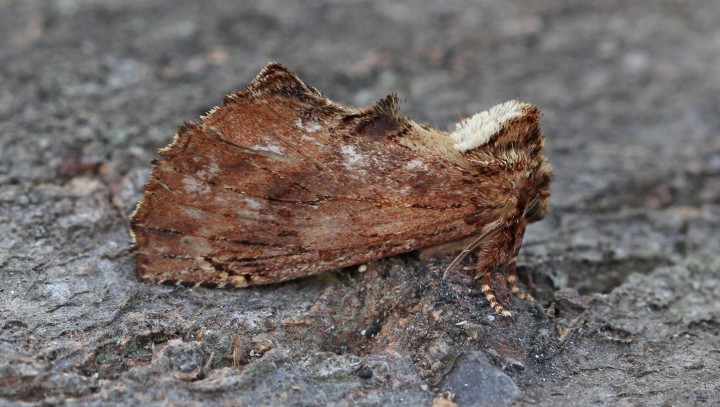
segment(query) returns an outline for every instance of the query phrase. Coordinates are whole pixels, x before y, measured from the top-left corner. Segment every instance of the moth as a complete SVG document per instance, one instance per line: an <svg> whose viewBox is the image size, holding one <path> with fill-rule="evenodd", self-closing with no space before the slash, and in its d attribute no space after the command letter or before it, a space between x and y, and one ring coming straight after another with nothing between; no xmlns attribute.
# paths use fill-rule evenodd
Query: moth
<svg viewBox="0 0 720 407"><path fill-rule="evenodd" d="M179 127L172 143L159 151L143 196L130 220L137 274L140 279L159 283L214 287L239 287L280 282L401 253L424 249L433 252L464 249L449 269L469 253L477 254L474 277L482 280L481 288L495 312L506 317L512 314L495 298L495 277L502 277L520 298L531 298L516 287L515 263L527 224L541 219L547 214L552 174L548 160L543 154L544 138L539 127L539 110L534 106L513 99L462 121L450 134L413 121L399 112L397 96L390 95L368 108L358 109L334 103L281 64L270 62L246 88L224 97L222 105L211 110L196 123L188 122Z"/></svg>

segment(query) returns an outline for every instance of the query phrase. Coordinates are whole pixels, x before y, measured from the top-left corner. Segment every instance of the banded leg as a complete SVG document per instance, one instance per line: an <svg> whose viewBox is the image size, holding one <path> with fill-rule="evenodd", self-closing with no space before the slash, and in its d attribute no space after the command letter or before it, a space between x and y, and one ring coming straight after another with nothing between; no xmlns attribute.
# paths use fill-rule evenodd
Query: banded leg
<svg viewBox="0 0 720 407"><path fill-rule="evenodd" d="M512 316L512 313L503 307L497 300L494 292L491 286L492 280L491 282L490 273L486 273L483 277L483 284L481 290L484 294L491 308L498 314L505 317L509 317Z"/></svg>
<svg viewBox="0 0 720 407"><path fill-rule="evenodd" d="M511 292L519 299L528 301L535 302L534 297L517 286L517 279L516 264L517 256L514 256L511 260L507 267L507 275L506 279L510 287Z"/></svg>
<svg viewBox="0 0 720 407"><path fill-rule="evenodd" d="M505 228L493 232L487 235L479 249L479 254L476 269L475 279L482 279L482 290L491 307L496 313L502 316L508 317L513 314L500 304L496 296L493 288L494 282L492 278L497 269L503 269L507 262L508 255L513 253L514 245L514 235L510 228Z"/></svg>

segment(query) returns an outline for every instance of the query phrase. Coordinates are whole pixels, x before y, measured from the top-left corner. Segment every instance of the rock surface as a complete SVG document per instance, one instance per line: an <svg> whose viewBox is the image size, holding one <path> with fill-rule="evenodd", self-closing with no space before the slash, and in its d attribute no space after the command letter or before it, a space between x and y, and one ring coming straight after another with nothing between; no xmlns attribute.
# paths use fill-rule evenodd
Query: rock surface
<svg viewBox="0 0 720 407"><path fill-rule="evenodd" d="M509 2L473 1L235 1L0 0L0 405L202 405L430 405L451 391L459 405L720 405L720 71L720 3L712 0L590 3L570 0ZM541 106L548 153L557 171L549 218L529 228L519 262L525 283L539 303L512 302L513 319L494 318L477 286L463 291L441 277L447 257L424 261L412 253L372 263L364 273L353 268L279 285L239 290L190 289L143 284L136 280L129 251L128 217L140 195L156 150L170 142L175 126L197 117L221 101L223 94L242 88L269 59L281 61L334 100L362 107L394 91L406 101L402 110L414 119L447 128L463 116L515 97Z"/></svg>

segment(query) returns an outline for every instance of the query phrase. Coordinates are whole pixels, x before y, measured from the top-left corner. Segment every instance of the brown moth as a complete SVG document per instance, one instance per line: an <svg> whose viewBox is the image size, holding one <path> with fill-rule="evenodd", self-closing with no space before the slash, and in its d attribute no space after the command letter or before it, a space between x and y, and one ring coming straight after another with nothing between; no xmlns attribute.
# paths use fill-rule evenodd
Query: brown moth
<svg viewBox="0 0 720 407"><path fill-rule="evenodd" d="M502 273L516 295L530 299L515 286L515 263L527 223L542 219L547 211L551 168L543 152L544 139L539 128L538 108L519 101L509 101L466 119L450 134L416 123L397 111L397 98L392 94L369 108L358 109L333 103L279 63L269 63L244 90L225 96L223 104L202 117L198 124L188 122L179 127L172 144L160 150L142 200L132 215L131 230L138 277L151 282L214 287L238 287L279 282L401 253L430 248L430 253L466 248L449 268L469 252L477 252L475 277L483 279L482 289L494 310L501 315L511 315L494 297L492 273Z"/></svg>

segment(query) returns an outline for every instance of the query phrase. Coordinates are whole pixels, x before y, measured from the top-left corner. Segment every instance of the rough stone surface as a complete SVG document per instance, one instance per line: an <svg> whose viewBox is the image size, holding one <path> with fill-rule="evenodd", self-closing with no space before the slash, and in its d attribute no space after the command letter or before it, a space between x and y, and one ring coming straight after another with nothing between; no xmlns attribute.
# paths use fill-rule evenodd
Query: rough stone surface
<svg viewBox="0 0 720 407"><path fill-rule="evenodd" d="M430 405L451 390L460 405L719 405L720 401L720 27L720 3L714 0L641 2L557 0L540 2L448 1L237 1L0 0L0 405L408 405ZM239 290L190 289L142 284L135 279L129 250L128 216L139 198L156 150L171 140L175 126L198 116L220 102L223 94L243 87L268 60L279 60L338 102L364 106L393 91L406 101L403 111L416 120L448 127L463 116L515 97L541 106L548 152L557 172L549 218L529 228L519 262L525 284L539 301L536 305L512 300L513 319L494 318L477 286L462 287L440 277L447 258L424 261L412 253L372 263L364 273L351 269L279 285Z"/></svg>
<svg viewBox="0 0 720 407"><path fill-rule="evenodd" d="M519 388L507 374L500 370L492 367L490 360L481 352L471 352L456 363L455 369L447 375L445 386L456 396L453 401L461 405L475 405L502 406L511 404L519 395Z"/></svg>

